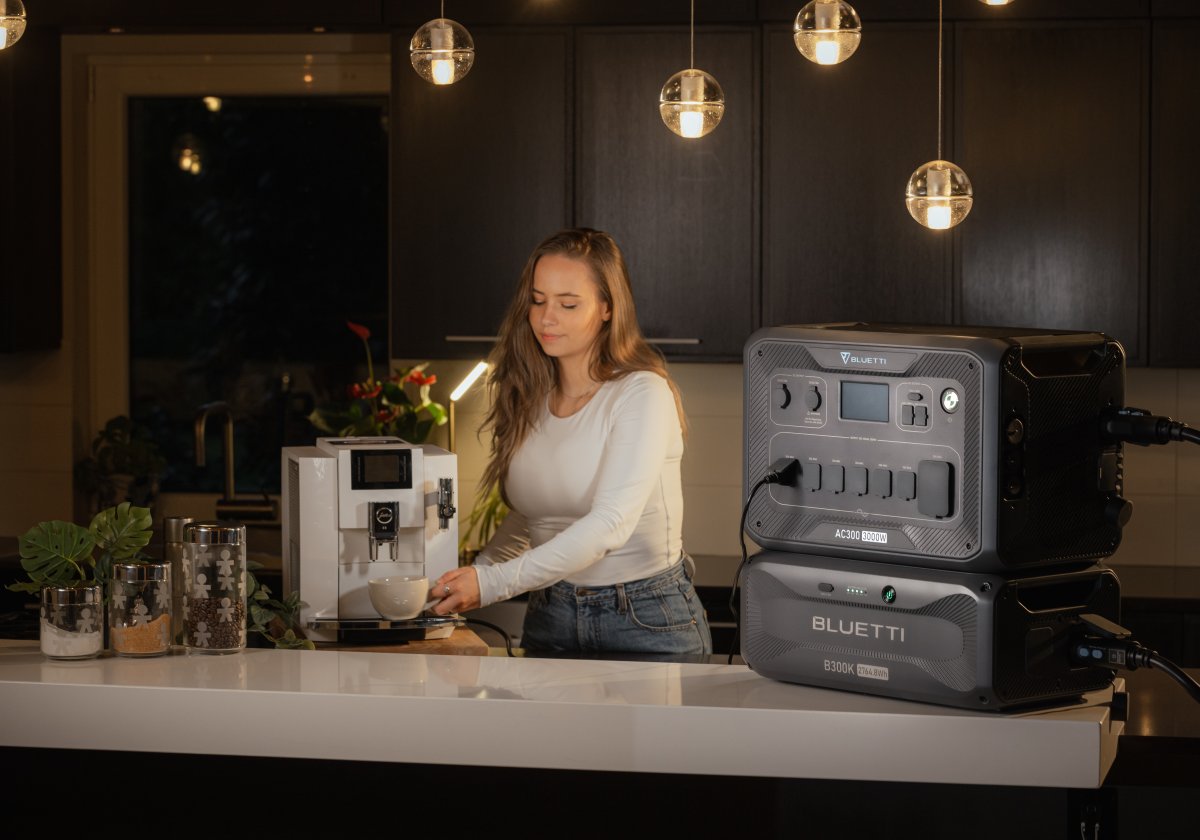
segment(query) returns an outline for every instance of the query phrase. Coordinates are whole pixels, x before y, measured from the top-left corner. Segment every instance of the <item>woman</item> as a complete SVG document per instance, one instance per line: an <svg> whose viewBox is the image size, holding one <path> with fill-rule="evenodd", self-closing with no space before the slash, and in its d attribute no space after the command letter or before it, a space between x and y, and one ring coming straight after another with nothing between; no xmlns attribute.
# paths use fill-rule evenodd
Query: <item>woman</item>
<svg viewBox="0 0 1200 840"><path fill-rule="evenodd" d="M527 261L492 357L492 405L484 426L493 432L492 452L482 486L499 483L511 511L473 565L446 573L430 587L437 614L461 612L531 591L522 637L522 647L533 650L701 655L712 653L709 626L691 580L691 561L681 549L682 500L680 476L684 420L678 394L660 355L642 337L637 321L627 269L614 239L602 232L580 228L556 233L537 247Z"/></svg>

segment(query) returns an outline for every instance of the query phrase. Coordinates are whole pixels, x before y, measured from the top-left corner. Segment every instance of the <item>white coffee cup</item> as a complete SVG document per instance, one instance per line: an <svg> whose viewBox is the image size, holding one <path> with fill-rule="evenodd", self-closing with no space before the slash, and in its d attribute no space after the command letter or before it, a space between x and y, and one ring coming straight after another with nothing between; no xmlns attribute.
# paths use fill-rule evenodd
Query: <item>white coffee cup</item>
<svg viewBox="0 0 1200 840"><path fill-rule="evenodd" d="M385 619L400 620L414 618L421 614L427 602L429 589L427 577L393 576L368 581L371 604Z"/></svg>

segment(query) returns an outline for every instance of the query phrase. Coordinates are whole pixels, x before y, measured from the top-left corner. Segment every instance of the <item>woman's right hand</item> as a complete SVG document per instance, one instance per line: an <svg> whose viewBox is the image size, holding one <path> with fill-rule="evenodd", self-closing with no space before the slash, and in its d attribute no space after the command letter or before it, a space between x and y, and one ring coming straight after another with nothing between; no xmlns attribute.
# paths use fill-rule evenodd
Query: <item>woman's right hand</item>
<svg viewBox="0 0 1200 840"><path fill-rule="evenodd" d="M478 576L474 567L460 567L445 573L434 582L430 589L429 598L438 601L430 608L434 614L439 615L469 611L481 606Z"/></svg>

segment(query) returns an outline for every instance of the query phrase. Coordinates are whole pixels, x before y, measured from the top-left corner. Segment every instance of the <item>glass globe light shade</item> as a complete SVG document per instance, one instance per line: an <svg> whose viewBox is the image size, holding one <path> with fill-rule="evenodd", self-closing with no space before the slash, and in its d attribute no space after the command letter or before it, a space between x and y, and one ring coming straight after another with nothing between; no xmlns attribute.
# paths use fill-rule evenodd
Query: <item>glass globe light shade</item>
<svg viewBox="0 0 1200 840"><path fill-rule="evenodd" d="M793 28L795 45L802 55L809 60L822 65L838 64L851 56L858 48L861 38L861 20L851 4L837 0L811 0L796 16Z"/></svg>
<svg viewBox="0 0 1200 840"><path fill-rule="evenodd" d="M986 5L993 6L1002 6L1011 4L1014 0L980 0L980 2Z"/></svg>
<svg viewBox="0 0 1200 840"><path fill-rule="evenodd" d="M455 21L443 18L438 18L428 22L417 30L410 41L410 61L415 71L424 79L436 85L449 85L462 79L468 74L474 62L475 52L472 38L465 28Z"/></svg>
<svg viewBox="0 0 1200 840"><path fill-rule="evenodd" d="M25 31L27 22L25 9L21 0L0 0L0 28L2 28L0 49L4 49L13 45L21 38Z"/></svg>
<svg viewBox="0 0 1200 840"><path fill-rule="evenodd" d="M965 172L951 161L935 160L926 163L917 169L909 179L906 190L906 204L911 216L920 224L931 229L939 230L952 228L963 221L971 210L973 203L973 188Z"/></svg>
<svg viewBox="0 0 1200 840"><path fill-rule="evenodd" d="M172 159L181 171L193 175L199 175L203 167L203 149L197 138L188 132L180 136L175 143L172 150Z"/></svg>
<svg viewBox="0 0 1200 840"><path fill-rule="evenodd" d="M711 132L722 119L725 107L722 88L712 75L691 67L673 75L661 89L659 110L662 120L671 131L685 138L700 138Z"/></svg>

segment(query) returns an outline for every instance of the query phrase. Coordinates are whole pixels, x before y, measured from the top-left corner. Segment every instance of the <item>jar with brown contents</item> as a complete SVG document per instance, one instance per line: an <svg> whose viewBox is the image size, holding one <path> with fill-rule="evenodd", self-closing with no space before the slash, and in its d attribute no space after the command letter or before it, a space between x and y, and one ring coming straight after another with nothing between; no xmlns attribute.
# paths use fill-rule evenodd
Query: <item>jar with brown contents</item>
<svg viewBox="0 0 1200 840"><path fill-rule="evenodd" d="M170 567L166 564L147 563L143 564L114 564L110 593L110 641L117 655L139 657L163 655L169 651L171 642L171 590Z"/></svg>

